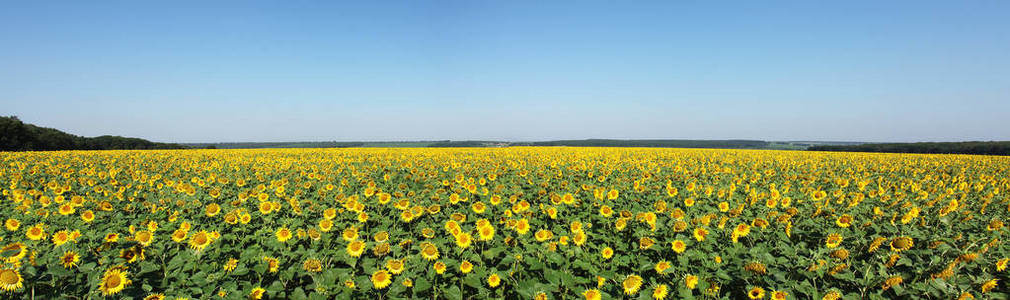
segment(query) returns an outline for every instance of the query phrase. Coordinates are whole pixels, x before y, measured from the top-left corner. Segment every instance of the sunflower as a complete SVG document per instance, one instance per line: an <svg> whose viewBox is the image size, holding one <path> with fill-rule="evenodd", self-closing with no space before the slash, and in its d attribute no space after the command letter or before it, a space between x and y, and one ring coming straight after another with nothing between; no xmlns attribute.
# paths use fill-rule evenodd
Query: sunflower
<svg viewBox="0 0 1010 300"><path fill-rule="evenodd" d="M229 258L229 259L223 266L223 270L227 272L231 272L237 268L238 260L234 258Z"/></svg>
<svg viewBox="0 0 1010 300"><path fill-rule="evenodd" d="M763 288L759 287L754 287L749 290L747 295L749 299L760 299L764 298L765 294L765 290Z"/></svg>
<svg viewBox="0 0 1010 300"><path fill-rule="evenodd" d="M318 259L308 259L304 261L303 265L303 269L304 269L308 272L312 272L317 273L322 271L322 262Z"/></svg>
<svg viewBox="0 0 1010 300"><path fill-rule="evenodd" d="M145 231L139 231L134 234L134 240L145 247L150 245L153 241L153 233L149 231L143 230Z"/></svg>
<svg viewBox="0 0 1010 300"><path fill-rule="evenodd" d="M656 264L654 268L656 272L660 274L664 274L666 270L667 270L673 266L668 262L669 261L663 260Z"/></svg>
<svg viewBox="0 0 1010 300"><path fill-rule="evenodd" d="M637 293L641 287L643 279L637 275L628 275L622 283L623 290L625 294L629 295L633 295Z"/></svg>
<svg viewBox="0 0 1010 300"><path fill-rule="evenodd" d="M535 233L535 237L538 242L543 242L552 238L553 237L553 233L551 231L542 229L540 230L539 230Z"/></svg>
<svg viewBox="0 0 1010 300"><path fill-rule="evenodd" d="M404 260L390 259L386 261L385 269L386 268L390 273L395 274L401 274L404 270Z"/></svg>
<svg viewBox="0 0 1010 300"><path fill-rule="evenodd" d="M113 243L118 242L119 236L119 234L117 233L109 233L105 235L104 240L105 242L109 243Z"/></svg>
<svg viewBox="0 0 1010 300"><path fill-rule="evenodd" d="M66 204L62 204L59 208L58 211L60 215L67 215L72 214L76 212L75 208L68 203L64 203Z"/></svg>
<svg viewBox="0 0 1010 300"><path fill-rule="evenodd" d="M778 290L771 292L771 299L776 300L786 300L788 295L788 293L784 291L776 291Z"/></svg>
<svg viewBox="0 0 1010 300"><path fill-rule="evenodd" d="M60 262L64 267L68 269L74 267L79 262L80 258L80 257L76 252L72 251L66 251L64 255L60 258Z"/></svg>
<svg viewBox="0 0 1010 300"><path fill-rule="evenodd" d="M161 294L151 294L142 299L147 300L163 300L165 299L165 295Z"/></svg>
<svg viewBox="0 0 1010 300"><path fill-rule="evenodd" d="M843 240L842 236L836 233L831 233L833 234L829 234L825 241L825 245L829 248L833 248L837 247L841 244Z"/></svg>
<svg viewBox="0 0 1010 300"><path fill-rule="evenodd" d="M602 205L599 210L600 215L604 217L608 218L613 214L613 210L610 206L604 205Z"/></svg>
<svg viewBox="0 0 1010 300"><path fill-rule="evenodd" d="M470 246L472 241L472 237L469 233L463 232L460 233L454 236L456 245L461 249L465 249L469 247Z"/></svg>
<svg viewBox="0 0 1010 300"><path fill-rule="evenodd" d="M433 266L437 274L444 274L444 273L447 268L447 266L442 262L440 261L436 261Z"/></svg>
<svg viewBox="0 0 1010 300"><path fill-rule="evenodd" d="M903 277L899 275L900 276L892 276L888 278L883 282L880 289L885 291L891 288L892 287L899 285L903 283Z"/></svg>
<svg viewBox="0 0 1010 300"><path fill-rule="evenodd" d="M737 243L738 242L738 238L747 236L750 232L750 225L746 224L738 224L734 229L731 235L731 236L733 243Z"/></svg>
<svg viewBox="0 0 1010 300"><path fill-rule="evenodd" d="M264 288L260 287L256 287L252 289L248 295L249 300L250 299L257 300L262 299L266 291ZM266 194L262 194L260 195L264 195Z"/></svg>
<svg viewBox="0 0 1010 300"><path fill-rule="evenodd" d="M694 229L693 234L694 238L698 241L704 241L706 237L709 232L707 229L699 227Z"/></svg>
<svg viewBox="0 0 1010 300"><path fill-rule="evenodd" d="M70 233L64 229L53 234L52 239L53 244L58 247L66 243L70 240Z"/></svg>
<svg viewBox="0 0 1010 300"><path fill-rule="evenodd" d="M464 260L460 265L460 271L465 274L471 272L473 268L473 264L466 260Z"/></svg>
<svg viewBox="0 0 1010 300"><path fill-rule="evenodd" d="M275 258L269 257L263 257L263 259L268 265L268 271L272 273L276 273L279 269L279 262L280 261Z"/></svg>
<svg viewBox="0 0 1010 300"><path fill-rule="evenodd" d="M132 263L137 261L141 261L145 259L144 251L142 247L136 245L130 248L121 250L120 253L120 258L126 259L127 263Z"/></svg>
<svg viewBox="0 0 1010 300"><path fill-rule="evenodd" d="M85 222L88 223L92 222L95 218L94 212L90 210L87 210L80 214L81 219Z"/></svg>
<svg viewBox="0 0 1010 300"><path fill-rule="evenodd" d="M212 242L212 238L208 232L203 230L196 233L190 237L189 242L190 247L198 252L203 250L205 248Z"/></svg>
<svg viewBox="0 0 1010 300"><path fill-rule="evenodd" d="M996 265L996 270L999 271L1003 271L1007 269L1008 263L1010 263L1010 259L1006 258L1005 258L998 260L995 265Z"/></svg>
<svg viewBox="0 0 1010 300"><path fill-rule="evenodd" d="M654 299L659 300L665 299L667 296L669 291L669 287L665 284L660 284L654 288L652 296Z"/></svg>
<svg viewBox="0 0 1010 300"><path fill-rule="evenodd" d="M998 286L998 279L994 278L990 280L989 280L982 284L983 285L979 288L981 289L982 293L987 293L994 289Z"/></svg>
<svg viewBox="0 0 1010 300"><path fill-rule="evenodd" d="M609 259L613 256L614 252L614 250L610 247L605 247L601 252L601 256L605 259Z"/></svg>
<svg viewBox="0 0 1010 300"><path fill-rule="evenodd" d="M382 289L390 285L392 276L388 272L384 270L379 270L374 272L371 276L371 281L375 289Z"/></svg>
<svg viewBox="0 0 1010 300"><path fill-rule="evenodd" d="M211 217L213 217L220 213L221 209L220 207L221 206L216 203L212 203L208 205L207 204L205 211L206 216Z"/></svg>
<svg viewBox="0 0 1010 300"><path fill-rule="evenodd" d="M40 240L46 237L46 234L43 228L44 224L37 224L27 229L29 230L26 231L26 236L31 240Z"/></svg>
<svg viewBox="0 0 1010 300"><path fill-rule="evenodd" d="M3 267L0 271L0 289L6 292L13 292L22 288L24 280L21 276L18 270L14 268L8 269Z"/></svg>
<svg viewBox="0 0 1010 300"><path fill-rule="evenodd" d="M8 231L15 231L19 228L20 224L21 223L17 220L12 218L10 218L5 221L5 226Z"/></svg>
<svg viewBox="0 0 1010 300"><path fill-rule="evenodd" d="M602 296L601 292L597 289L586 289L582 294L586 300L600 300Z"/></svg>
<svg viewBox="0 0 1010 300"><path fill-rule="evenodd" d="M685 278L685 286L689 289L694 289L698 283L700 281L699 280L698 276L694 275L687 275Z"/></svg>
<svg viewBox="0 0 1010 300"><path fill-rule="evenodd" d="M483 241L487 241L492 240L495 234L495 228L491 225L486 225L488 226L483 226L479 228L478 227L479 240Z"/></svg>
<svg viewBox="0 0 1010 300"><path fill-rule="evenodd" d="M176 229L171 236L172 240L176 242L181 242L185 241L188 235L187 231L180 229Z"/></svg>
<svg viewBox="0 0 1010 300"><path fill-rule="evenodd" d="M843 214L843 215L837 218L836 223L837 226L844 228L850 227L853 221L853 217L852 216L847 214Z"/></svg>
<svg viewBox="0 0 1010 300"><path fill-rule="evenodd" d="M421 254L423 258L430 261L433 260L437 259L439 256L439 252L436 246L430 243L425 242L427 243L422 244L422 247Z"/></svg>
<svg viewBox="0 0 1010 300"><path fill-rule="evenodd" d="M490 288L495 288L499 286L501 282L501 277L496 273L491 273L486 280Z"/></svg>
<svg viewBox="0 0 1010 300"><path fill-rule="evenodd" d="M332 221L328 219L324 219L319 222L318 227L324 232L328 232L332 229L333 225Z"/></svg>
<svg viewBox="0 0 1010 300"><path fill-rule="evenodd" d="M639 239L639 249L646 250L644 249L649 249L655 242L656 241L648 237L643 237Z"/></svg>
<svg viewBox="0 0 1010 300"><path fill-rule="evenodd" d="M389 233L385 231L380 231L373 236L374 241L379 243L388 241L389 237Z"/></svg>
<svg viewBox="0 0 1010 300"><path fill-rule="evenodd" d="M7 253L3 261L9 264L17 264L21 259L27 255L27 247L22 243L18 242L18 243L9 244L0 249L0 253Z"/></svg>
<svg viewBox="0 0 1010 300"><path fill-rule="evenodd" d="M679 240L676 240L671 243L671 248L677 253L683 253L686 249L686 245L683 241Z"/></svg>
<svg viewBox="0 0 1010 300"><path fill-rule="evenodd" d="M286 227L281 227L283 228L278 229L275 234L277 241L282 242L282 243L287 241L291 239L293 235L291 231L291 230Z"/></svg>
<svg viewBox="0 0 1010 300"><path fill-rule="evenodd" d="M359 257L364 252L365 248L365 243L360 240L355 240L348 244L347 248L346 249L347 254L353 257Z"/></svg>
<svg viewBox="0 0 1010 300"><path fill-rule="evenodd" d="M342 233L342 238L346 241L350 242L356 240L358 237L358 232L357 228L351 227L350 228L346 228Z"/></svg>
<svg viewBox="0 0 1010 300"><path fill-rule="evenodd" d="M913 240L909 237L903 237L898 237L891 240L889 244L892 251L897 252L908 250L912 248L914 244Z"/></svg>
<svg viewBox="0 0 1010 300"><path fill-rule="evenodd" d="M132 281L128 279L128 272L123 267L114 267L105 271L101 280L99 287L100 291L106 296L112 295L121 292L127 285L131 285Z"/></svg>

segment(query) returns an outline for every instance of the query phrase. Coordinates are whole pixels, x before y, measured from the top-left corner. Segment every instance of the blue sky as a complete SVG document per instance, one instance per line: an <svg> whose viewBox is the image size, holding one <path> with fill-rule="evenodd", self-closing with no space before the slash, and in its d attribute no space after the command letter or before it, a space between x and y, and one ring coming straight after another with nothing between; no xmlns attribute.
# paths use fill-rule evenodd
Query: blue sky
<svg viewBox="0 0 1010 300"><path fill-rule="evenodd" d="M10 2L0 4L0 115L17 115L24 121L86 136L113 134L169 142L451 140L536 140L596 138L641 138L902 141L1010 140L1010 2L1004 1L691 1L572 1L424 1L339 3L335 1L168 1Z"/></svg>

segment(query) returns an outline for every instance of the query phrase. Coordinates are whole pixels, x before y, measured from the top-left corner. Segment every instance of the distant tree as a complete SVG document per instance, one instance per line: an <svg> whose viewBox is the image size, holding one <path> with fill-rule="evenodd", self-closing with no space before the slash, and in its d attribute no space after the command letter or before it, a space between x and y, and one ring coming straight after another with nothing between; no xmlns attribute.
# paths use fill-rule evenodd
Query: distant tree
<svg viewBox="0 0 1010 300"><path fill-rule="evenodd" d="M143 139L114 136L101 136L93 138L81 137L50 128L39 127L34 125L25 123L15 116L0 117L0 151L39 151L62 150L100 150L123 149L184 149L183 145L151 142Z"/></svg>

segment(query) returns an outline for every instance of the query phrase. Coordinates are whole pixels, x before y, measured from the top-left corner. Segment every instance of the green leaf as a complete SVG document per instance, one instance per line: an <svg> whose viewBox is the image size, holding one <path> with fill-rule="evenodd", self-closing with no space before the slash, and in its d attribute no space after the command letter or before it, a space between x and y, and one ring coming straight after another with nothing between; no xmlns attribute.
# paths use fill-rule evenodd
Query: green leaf
<svg viewBox="0 0 1010 300"><path fill-rule="evenodd" d="M414 288L413 288L415 292L422 292L426 291L432 287L431 283L426 279L423 277L418 277L414 282Z"/></svg>

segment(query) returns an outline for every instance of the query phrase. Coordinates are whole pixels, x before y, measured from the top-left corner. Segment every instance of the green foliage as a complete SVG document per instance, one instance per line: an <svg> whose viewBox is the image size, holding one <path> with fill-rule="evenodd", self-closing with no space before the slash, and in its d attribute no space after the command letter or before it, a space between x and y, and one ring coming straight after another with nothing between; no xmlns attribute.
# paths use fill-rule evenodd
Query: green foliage
<svg viewBox="0 0 1010 300"><path fill-rule="evenodd" d="M958 154L1006 155L1010 155L1010 141L991 141L987 142L977 141L972 141L968 142L942 142L936 143L932 142L914 143L887 143L852 145L836 145L812 146L807 150L816 151L870 152L903 153Z"/></svg>
<svg viewBox="0 0 1010 300"><path fill-rule="evenodd" d="M0 117L0 151L41 151L64 150L103 150L126 149L185 149L183 145L151 142L143 139L114 136L102 136L90 138L73 135L51 128L46 128L24 123L15 116L9 117Z"/></svg>

